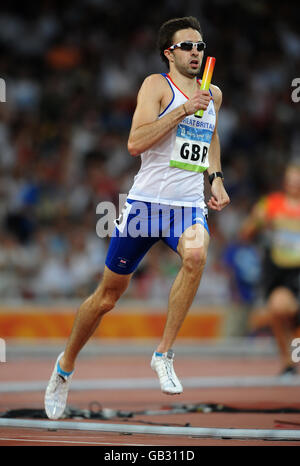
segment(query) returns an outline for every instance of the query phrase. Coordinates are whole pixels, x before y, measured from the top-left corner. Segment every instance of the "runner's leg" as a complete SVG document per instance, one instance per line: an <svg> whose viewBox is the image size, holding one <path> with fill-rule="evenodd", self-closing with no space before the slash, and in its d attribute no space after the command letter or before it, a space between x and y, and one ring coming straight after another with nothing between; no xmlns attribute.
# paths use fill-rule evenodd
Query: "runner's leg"
<svg viewBox="0 0 300 466"><path fill-rule="evenodd" d="M177 248L182 260L182 266L174 282L170 292L168 307L167 317L162 338L157 348L157 352L163 353L169 350L173 344L192 303L199 286L206 261L207 252L209 243L209 235L203 224L194 224L185 230L181 236Z"/></svg>
<svg viewBox="0 0 300 466"><path fill-rule="evenodd" d="M92 295L85 300L79 308L76 315L72 331L67 343L64 353L60 361L60 367L67 372L73 371L76 357L85 344L93 334L100 323L102 316L113 308L118 300L128 287L132 274L124 275L118 274L110 270L105 266L102 280L98 287Z"/></svg>
<svg viewBox="0 0 300 466"><path fill-rule="evenodd" d="M293 336L293 321L296 315L299 305L293 293L288 288L282 287L277 287L272 292L266 305L270 315L270 321L272 330L277 343L283 367L292 366L293 364L291 358L291 343Z"/></svg>

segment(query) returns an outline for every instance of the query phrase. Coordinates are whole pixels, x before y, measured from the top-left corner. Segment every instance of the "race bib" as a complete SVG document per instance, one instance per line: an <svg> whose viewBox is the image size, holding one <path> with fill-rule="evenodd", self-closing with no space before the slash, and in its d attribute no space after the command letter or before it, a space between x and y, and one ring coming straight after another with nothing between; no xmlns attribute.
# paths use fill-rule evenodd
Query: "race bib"
<svg viewBox="0 0 300 466"><path fill-rule="evenodd" d="M190 117L186 117L177 127L176 139L170 159L170 166L186 170L197 172L204 172L209 166L209 161L208 154L211 141L215 126L215 111L210 107L210 113L211 121L203 121L192 116Z"/></svg>

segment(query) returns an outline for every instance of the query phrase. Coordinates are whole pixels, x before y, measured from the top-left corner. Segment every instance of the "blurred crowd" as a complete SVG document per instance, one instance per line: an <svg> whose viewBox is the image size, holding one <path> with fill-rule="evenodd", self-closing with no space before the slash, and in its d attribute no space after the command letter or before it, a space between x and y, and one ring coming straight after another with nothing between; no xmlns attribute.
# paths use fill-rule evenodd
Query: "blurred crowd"
<svg viewBox="0 0 300 466"><path fill-rule="evenodd" d="M237 233L245 216L258 197L280 186L281 174L288 160L299 157L300 119L299 105L291 100L291 81L300 74L300 37L295 2L285 2L221 0L165 0L158 2L107 0L49 0L26 4L2 3L0 9L0 77L6 81L6 102L0 104L0 299L47 300L85 297L94 289L101 277L109 238L99 238L96 233L97 205L103 201L111 201L118 205L119 193L127 193L140 164L139 157L132 158L127 151L127 140L139 86L148 74L166 71L156 47L157 32L162 22L173 17L192 15L199 17L207 44L207 54L217 57L213 81L223 91L223 102L219 118L219 130L226 187L232 202L222 213L210 213L209 221L212 237L206 270L195 303L225 304L230 302L253 303L260 277L260 245L239 243ZM166 298L179 266L179 257L158 243L141 264L124 298L160 300Z"/></svg>

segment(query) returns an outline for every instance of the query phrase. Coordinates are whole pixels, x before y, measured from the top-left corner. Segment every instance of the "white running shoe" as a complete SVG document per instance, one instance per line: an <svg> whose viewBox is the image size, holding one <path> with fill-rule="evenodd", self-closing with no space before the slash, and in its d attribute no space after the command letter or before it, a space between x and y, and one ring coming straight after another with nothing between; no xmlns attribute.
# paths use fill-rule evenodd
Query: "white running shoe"
<svg viewBox="0 0 300 466"><path fill-rule="evenodd" d="M59 361L63 354L62 352L58 357L56 361L55 366L50 379L45 393L44 404L46 413L49 419L59 419L62 415L65 409L67 400L68 392L73 373L67 377L60 375L57 371L57 365Z"/></svg>
<svg viewBox="0 0 300 466"><path fill-rule="evenodd" d="M180 382L175 373L173 366L174 354L173 350L170 349L168 352L164 353L160 356L156 355L156 352L154 352L151 362L151 368L156 371L159 378L161 389L163 393L172 395L179 394L183 392L183 388Z"/></svg>

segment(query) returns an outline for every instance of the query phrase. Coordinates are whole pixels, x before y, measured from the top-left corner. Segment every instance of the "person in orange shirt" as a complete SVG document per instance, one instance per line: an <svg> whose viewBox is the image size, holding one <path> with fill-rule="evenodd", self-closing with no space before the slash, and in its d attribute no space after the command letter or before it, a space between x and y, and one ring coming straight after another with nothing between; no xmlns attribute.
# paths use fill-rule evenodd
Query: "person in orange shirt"
<svg viewBox="0 0 300 466"><path fill-rule="evenodd" d="M280 374L297 374L297 369L291 358L291 342L296 328L300 323L300 194L300 163L296 162L288 165L284 175L282 191L274 192L259 200L242 226L240 234L243 240L252 240L260 233L264 235L265 245L265 258L262 283L266 300L264 309L253 313L251 319L252 327L270 326L278 346L282 366Z"/></svg>

